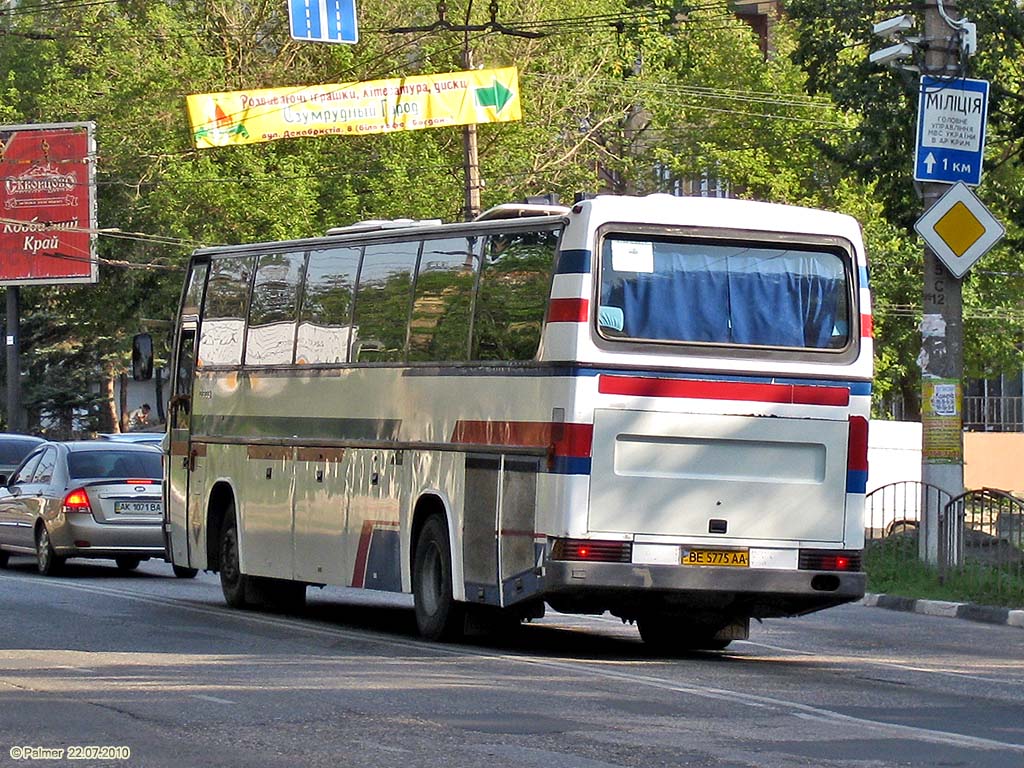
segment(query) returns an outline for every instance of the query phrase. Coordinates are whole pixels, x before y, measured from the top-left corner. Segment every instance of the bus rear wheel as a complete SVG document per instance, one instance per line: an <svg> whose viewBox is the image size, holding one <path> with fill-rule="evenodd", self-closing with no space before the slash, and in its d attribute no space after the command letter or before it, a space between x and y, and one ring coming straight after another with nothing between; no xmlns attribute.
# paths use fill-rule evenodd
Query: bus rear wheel
<svg viewBox="0 0 1024 768"><path fill-rule="evenodd" d="M465 626L464 607L454 600L452 582L452 563L447 526L441 515L432 515L424 523L418 534L414 553L412 581L417 628L423 637L433 640L454 640L462 636Z"/></svg>
<svg viewBox="0 0 1024 768"><path fill-rule="evenodd" d="M684 620L674 617L654 614L638 617L637 624L640 635L644 643L660 654L675 655L692 651L715 650L724 650L732 640L716 638L718 627L698 624L689 624Z"/></svg>

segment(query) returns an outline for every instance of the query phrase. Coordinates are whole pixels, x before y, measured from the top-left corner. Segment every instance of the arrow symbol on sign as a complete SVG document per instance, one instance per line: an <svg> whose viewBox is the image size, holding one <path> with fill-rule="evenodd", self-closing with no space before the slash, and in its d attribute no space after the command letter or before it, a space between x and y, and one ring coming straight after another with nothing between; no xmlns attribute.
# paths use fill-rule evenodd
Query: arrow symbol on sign
<svg viewBox="0 0 1024 768"><path fill-rule="evenodd" d="M503 85L495 78L492 86L475 89L476 98L479 105L483 107L494 107L496 112L500 112L503 108L511 99L513 94L510 90Z"/></svg>
<svg viewBox="0 0 1024 768"><path fill-rule="evenodd" d="M930 152L927 156L924 161L926 168L927 173L930 175L933 173L933 169L936 162L934 155Z"/></svg>

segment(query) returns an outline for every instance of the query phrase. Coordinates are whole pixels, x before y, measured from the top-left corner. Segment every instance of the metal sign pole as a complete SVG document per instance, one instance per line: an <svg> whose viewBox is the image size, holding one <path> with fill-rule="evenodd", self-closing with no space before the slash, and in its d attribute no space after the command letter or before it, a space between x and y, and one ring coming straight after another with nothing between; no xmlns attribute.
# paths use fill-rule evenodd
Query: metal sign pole
<svg viewBox="0 0 1024 768"><path fill-rule="evenodd" d="M21 400L20 363L20 328L19 305L19 287L14 285L6 287L6 366L7 416L8 430L12 432L23 432L26 425Z"/></svg>

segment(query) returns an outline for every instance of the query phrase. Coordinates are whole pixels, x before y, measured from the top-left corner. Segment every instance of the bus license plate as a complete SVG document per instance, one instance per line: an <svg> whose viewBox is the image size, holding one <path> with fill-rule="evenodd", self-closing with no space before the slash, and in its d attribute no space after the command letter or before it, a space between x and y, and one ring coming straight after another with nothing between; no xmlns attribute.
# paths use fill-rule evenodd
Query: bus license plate
<svg viewBox="0 0 1024 768"><path fill-rule="evenodd" d="M703 566L749 567L749 552L745 550L735 550L683 549L681 561L682 565Z"/></svg>
<svg viewBox="0 0 1024 768"><path fill-rule="evenodd" d="M116 514L162 514L162 502L122 502L116 501L114 505L114 510Z"/></svg>

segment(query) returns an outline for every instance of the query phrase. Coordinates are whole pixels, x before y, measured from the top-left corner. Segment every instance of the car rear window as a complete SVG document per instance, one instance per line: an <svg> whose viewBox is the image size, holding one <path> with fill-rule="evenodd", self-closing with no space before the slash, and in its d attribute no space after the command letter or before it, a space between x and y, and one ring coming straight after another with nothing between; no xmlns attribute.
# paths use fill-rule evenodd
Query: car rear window
<svg viewBox="0 0 1024 768"><path fill-rule="evenodd" d="M9 439L0 440L0 464L16 465L20 463L23 458L41 443L39 441L31 440Z"/></svg>
<svg viewBox="0 0 1024 768"><path fill-rule="evenodd" d="M135 451L104 450L100 451L74 451L69 454L68 463L70 476L74 479L125 478L143 478L162 479L161 453L147 449Z"/></svg>

